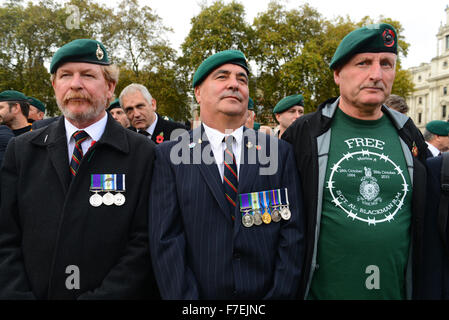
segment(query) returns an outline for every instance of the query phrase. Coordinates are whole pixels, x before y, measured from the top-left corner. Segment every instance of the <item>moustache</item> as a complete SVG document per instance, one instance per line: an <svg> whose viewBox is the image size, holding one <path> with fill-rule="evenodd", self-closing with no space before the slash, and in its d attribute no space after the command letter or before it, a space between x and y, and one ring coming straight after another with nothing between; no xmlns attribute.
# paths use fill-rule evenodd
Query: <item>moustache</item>
<svg viewBox="0 0 449 320"><path fill-rule="evenodd" d="M91 103L92 102L90 97L88 95L80 93L73 92L69 92L64 98L63 100L64 104L67 104L69 100L74 99L81 99L85 100L89 103Z"/></svg>
<svg viewBox="0 0 449 320"><path fill-rule="evenodd" d="M242 95L237 91L227 91L229 92L225 92L219 96L220 99L229 98L227 97L232 97L237 99L241 102L243 99Z"/></svg>

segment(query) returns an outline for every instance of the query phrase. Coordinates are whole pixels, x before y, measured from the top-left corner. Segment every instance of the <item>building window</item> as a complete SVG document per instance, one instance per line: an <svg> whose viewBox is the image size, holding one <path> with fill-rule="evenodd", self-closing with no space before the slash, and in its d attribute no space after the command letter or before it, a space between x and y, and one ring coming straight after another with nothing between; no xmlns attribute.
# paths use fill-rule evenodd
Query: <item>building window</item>
<svg viewBox="0 0 449 320"><path fill-rule="evenodd" d="M449 35L446 35L445 39L446 41L446 50L449 50Z"/></svg>
<svg viewBox="0 0 449 320"><path fill-rule="evenodd" d="M418 104L422 104L422 97L419 97L418 100Z"/></svg>
<svg viewBox="0 0 449 320"><path fill-rule="evenodd" d="M446 105L443 105L442 108L442 118L445 119L447 114L447 110Z"/></svg>
<svg viewBox="0 0 449 320"><path fill-rule="evenodd" d="M447 95L447 87L443 87L443 95Z"/></svg>
<svg viewBox="0 0 449 320"><path fill-rule="evenodd" d="M421 124L422 122L422 113L418 113L418 123Z"/></svg>
<svg viewBox="0 0 449 320"><path fill-rule="evenodd" d="M419 74L418 79L418 81L421 81L422 78Z"/></svg>

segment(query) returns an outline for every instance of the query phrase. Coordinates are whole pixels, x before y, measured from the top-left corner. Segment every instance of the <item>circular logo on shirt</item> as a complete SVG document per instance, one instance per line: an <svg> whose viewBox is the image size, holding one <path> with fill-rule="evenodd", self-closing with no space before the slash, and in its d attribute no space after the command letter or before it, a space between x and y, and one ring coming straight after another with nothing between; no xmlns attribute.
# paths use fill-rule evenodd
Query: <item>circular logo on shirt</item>
<svg viewBox="0 0 449 320"><path fill-rule="evenodd" d="M339 161L332 166L329 178L326 186L329 190L333 204L338 207L351 219L365 222L369 225L374 225L385 222L391 222L400 209L403 207L405 198L409 189L405 175L401 168L385 154L365 150L361 151L349 152L342 157Z"/></svg>

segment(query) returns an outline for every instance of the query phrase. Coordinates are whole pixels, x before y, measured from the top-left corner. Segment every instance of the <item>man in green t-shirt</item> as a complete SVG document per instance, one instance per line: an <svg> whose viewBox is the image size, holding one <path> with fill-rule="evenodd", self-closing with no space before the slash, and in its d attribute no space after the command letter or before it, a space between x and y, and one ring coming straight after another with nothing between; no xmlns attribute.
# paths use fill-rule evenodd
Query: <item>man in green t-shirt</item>
<svg viewBox="0 0 449 320"><path fill-rule="evenodd" d="M383 103L390 94L395 77L398 38L396 31L391 25L383 23L359 28L346 36L339 45L330 64L336 82L340 90L340 97L331 99L319 106L317 112L304 116L287 129L282 138L293 144L298 168L302 178L307 219L307 246L305 271L303 275L300 295L308 299L401 299L412 298L418 294L420 281L417 276L421 257L421 236L426 174L424 165L427 147L420 133L410 118L386 107Z"/></svg>

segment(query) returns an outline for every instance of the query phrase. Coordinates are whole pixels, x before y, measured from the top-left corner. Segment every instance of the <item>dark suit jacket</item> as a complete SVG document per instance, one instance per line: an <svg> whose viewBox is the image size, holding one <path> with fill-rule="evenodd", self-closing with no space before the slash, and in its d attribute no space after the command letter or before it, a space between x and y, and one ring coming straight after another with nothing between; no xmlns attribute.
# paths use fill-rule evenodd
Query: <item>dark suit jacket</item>
<svg viewBox="0 0 449 320"><path fill-rule="evenodd" d="M427 173L427 196L426 211L424 223L424 230L423 249L422 288L423 290L421 298L426 299L449 299L449 258L444 249L438 227L438 214L441 191L441 178L442 156L427 158L428 175Z"/></svg>
<svg viewBox="0 0 449 320"><path fill-rule="evenodd" d="M181 129L188 130L183 124L176 122L163 119L161 115L158 114L158 119L152 137L151 135L151 140L157 144L170 140L172 132L177 129ZM134 127L130 130L137 131Z"/></svg>
<svg viewBox="0 0 449 320"><path fill-rule="evenodd" d="M155 166L150 197L150 246L153 265L162 297L168 299L279 299L294 298L298 289L304 250L304 234L301 191L291 146L284 141L262 134L256 135L255 130L245 129L242 147L242 162L240 166L238 194L282 188L288 188L292 216L290 220L247 228L242 225L239 206L235 211L235 222L231 218L231 214L224 195L223 185L207 137L202 135L202 126L181 136L178 140L157 145ZM278 164L270 174L264 175L262 170L269 168L271 164ZM263 156L272 154L273 162L268 163ZM248 148L248 141L252 142L252 147ZM183 163L179 156L182 151Z"/></svg>
<svg viewBox="0 0 449 320"><path fill-rule="evenodd" d="M44 128L27 133L10 141L2 170L0 225L0 298L15 299L120 299L149 297L155 289L148 249L147 222L148 196L154 157L154 144L144 137L123 128L109 115L104 134L83 157L76 177L70 181L67 144L63 117ZM89 205L91 174L125 174L126 202L120 207L116 205L95 207ZM77 266L80 274L80 289L67 290L66 282L71 273L67 272L67 266Z"/></svg>

